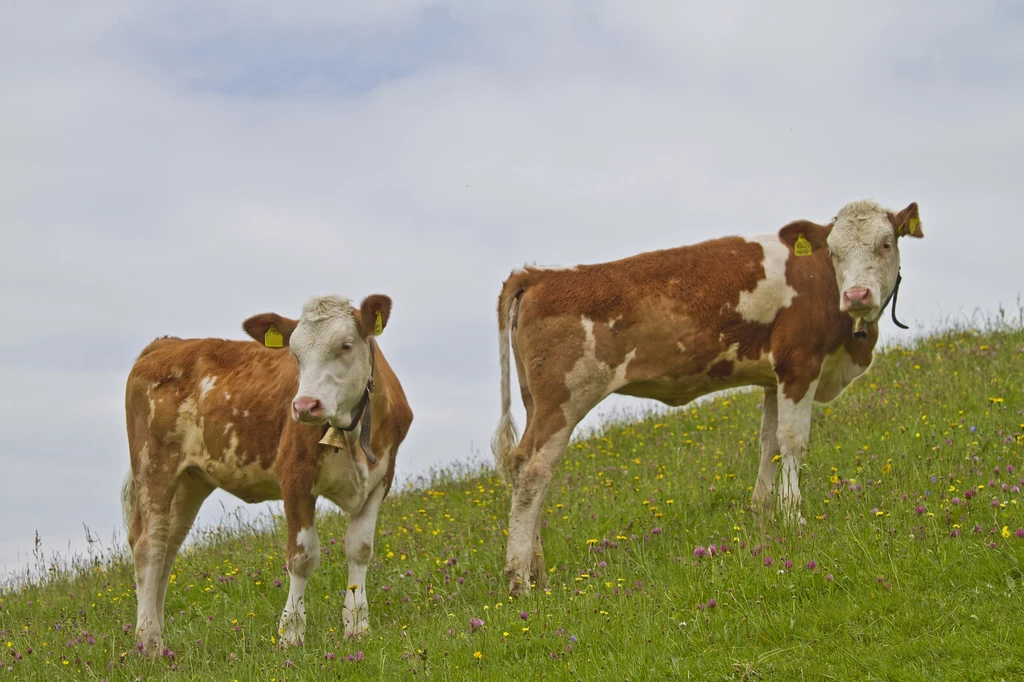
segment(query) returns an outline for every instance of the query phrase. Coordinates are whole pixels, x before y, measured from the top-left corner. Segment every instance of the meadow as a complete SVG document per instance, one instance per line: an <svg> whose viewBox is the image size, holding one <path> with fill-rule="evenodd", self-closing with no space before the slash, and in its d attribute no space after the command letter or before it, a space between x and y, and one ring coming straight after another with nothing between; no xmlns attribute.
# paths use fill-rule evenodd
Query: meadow
<svg viewBox="0 0 1024 682"><path fill-rule="evenodd" d="M456 466L393 493L382 507L369 579L371 631L359 640L342 636L341 607L347 585L343 540L347 518L337 513L319 517L322 562L307 591L308 630L304 647L280 650L275 629L287 592L282 518L268 530L237 523L199 531L178 559L167 598L166 650L154 660L135 650L133 571L123 552L79 558L69 569L51 561L31 578L9 583L0 591L0 679L56 680L182 679L290 681L332 679L575 680L1024 680L1024 380L1024 331L1019 322L940 332L877 355L874 367L831 405L816 408L810 449L802 469L805 527L758 521L747 508L757 470L761 391L734 392L694 406L616 420L574 439L558 468L547 500L545 545L551 587L511 602L503 572L510 488L488 467Z"/></svg>

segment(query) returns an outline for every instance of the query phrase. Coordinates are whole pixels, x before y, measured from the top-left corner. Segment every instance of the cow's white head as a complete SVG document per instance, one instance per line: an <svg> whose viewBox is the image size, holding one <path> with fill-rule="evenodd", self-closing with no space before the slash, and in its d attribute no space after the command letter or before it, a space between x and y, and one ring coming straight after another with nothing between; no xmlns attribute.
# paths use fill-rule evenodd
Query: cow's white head
<svg viewBox="0 0 1024 682"><path fill-rule="evenodd" d="M905 236L921 238L923 234L916 203L912 203L896 215L872 201L864 200L849 203L841 209L835 218L827 242L834 266L840 298L840 310L870 322L877 320L895 288L900 266L898 238Z"/></svg>
<svg viewBox="0 0 1024 682"><path fill-rule="evenodd" d="M291 407L291 417L297 421L314 424L328 423L338 428L348 428L361 415L356 413L365 392L371 373L369 338L387 326L391 308L391 298L376 293L364 299L357 310L348 299L338 296L314 297L305 304L299 320L288 319L273 313L264 313L248 319L243 325L244 330L256 340L270 347L289 348L298 363L299 385Z"/></svg>

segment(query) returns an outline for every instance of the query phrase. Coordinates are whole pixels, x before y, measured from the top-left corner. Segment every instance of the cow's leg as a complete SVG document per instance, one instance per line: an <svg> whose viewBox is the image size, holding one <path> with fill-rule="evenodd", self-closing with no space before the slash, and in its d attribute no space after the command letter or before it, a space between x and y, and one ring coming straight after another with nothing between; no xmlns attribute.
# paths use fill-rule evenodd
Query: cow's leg
<svg viewBox="0 0 1024 682"><path fill-rule="evenodd" d="M157 607L160 614L161 630L164 622L166 593L176 557L181 545L186 537L202 504L215 487L201 479L193 479L187 474L180 478L171 503L163 570L159 585L159 592L157 598Z"/></svg>
<svg viewBox="0 0 1024 682"><path fill-rule="evenodd" d="M533 538L533 546L530 575L530 581L541 589L546 589L549 584L548 576L546 572L541 536L541 532L543 525L543 513L537 513Z"/></svg>
<svg viewBox="0 0 1024 682"><path fill-rule="evenodd" d="M801 513L801 496L798 483L799 479L799 470L808 445L814 397L818 381L817 378L809 383L804 393L795 400L788 398L785 385L780 385L778 395L778 439L781 452L782 476L781 474L779 503L785 519L789 522L798 521L804 523Z"/></svg>
<svg viewBox="0 0 1024 682"><path fill-rule="evenodd" d="M771 517L775 476L777 469L773 460L780 453L778 435L777 389L773 387L764 389L764 405L760 433L761 456L757 479L752 498L752 506L755 513L763 519Z"/></svg>
<svg viewBox="0 0 1024 682"><path fill-rule="evenodd" d="M167 490L153 484L147 479L137 480L136 487L139 496L136 502L136 512L139 530L132 548L136 574L137 594L136 638L150 655L159 655L163 648L162 632L163 620L161 595L167 587L162 584L170 522L170 501L173 490Z"/></svg>
<svg viewBox="0 0 1024 682"><path fill-rule="evenodd" d="M285 510L288 533L287 556L287 567L289 575L289 594L281 616L279 628L281 646L289 646L300 645L304 636L306 621L304 598L306 584L317 568L320 558L320 546L315 524L315 497L309 494L293 494L285 493Z"/></svg>
<svg viewBox="0 0 1024 682"><path fill-rule="evenodd" d="M346 635L360 635L369 629L368 604L366 593L366 574L369 563L373 557L375 528L380 506L384 496L384 481L377 484L369 494L362 508L351 516L344 543L348 564L348 584L343 611L343 619Z"/></svg>
<svg viewBox="0 0 1024 682"><path fill-rule="evenodd" d="M518 596L529 591L531 574L538 569L543 573L543 550L540 538L540 516L554 467L564 452L576 422L569 424L540 440L535 434L544 432L538 428L534 430L539 423L536 418L527 427L519 447L528 447L532 444L537 444L532 453L515 453L516 461L523 461L513 486L505 573L509 576L511 596ZM534 416L543 414L539 410Z"/></svg>

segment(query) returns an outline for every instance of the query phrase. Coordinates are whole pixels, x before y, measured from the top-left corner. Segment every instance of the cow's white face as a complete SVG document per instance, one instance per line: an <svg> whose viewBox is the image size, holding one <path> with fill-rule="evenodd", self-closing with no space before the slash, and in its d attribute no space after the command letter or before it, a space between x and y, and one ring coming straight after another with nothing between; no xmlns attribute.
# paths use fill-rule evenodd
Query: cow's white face
<svg viewBox="0 0 1024 682"><path fill-rule="evenodd" d="M913 214L911 218L909 207L897 216L871 201L858 201L845 205L836 217L827 241L833 262L840 296L840 310L854 317L862 317L869 321L875 321L880 317L882 305L887 301L895 288L900 266L900 258L897 237L917 228L918 222L916 204L912 204Z"/></svg>
<svg viewBox="0 0 1024 682"><path fill-rule="evenodd" d="M328 423L338 428L348 428L360 415L354 413L364 394L371 372L368 343L368 338L363 335L353 307L348 299L336 295L312 298L303 308L298 325L291 334L289 346L298 364L299 386L292 404L292 418L307 423Z"/></svg>

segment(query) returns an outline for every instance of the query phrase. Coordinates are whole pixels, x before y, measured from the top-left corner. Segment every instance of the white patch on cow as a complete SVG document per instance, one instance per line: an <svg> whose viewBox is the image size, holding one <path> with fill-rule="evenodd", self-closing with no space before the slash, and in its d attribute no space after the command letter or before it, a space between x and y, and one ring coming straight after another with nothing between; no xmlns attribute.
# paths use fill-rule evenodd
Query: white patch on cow
<svg viewBox="0 0 1024 682"><path fill-rule="evenodd" d="M188 396L179 405L176 426L176 432L181 444L182 451L187 457L204 458L205 448L203 429L204 419L198 415L195 398Z"/></svg>
<svg viewBox="0 0 1024 682"><path fill-rule="evenodd" d="M209 392L213 389L217 379L217 376L205 376L200 382L199 387L199 396L200 400L204 399Z"/></svg>
<svg viewBox="0 0 1024 682"><path fill-rule="evenodd" d="M225 391L224 394L224 400L225 402L229 402L231 397L229 393Z"/></svg>
<svg viewBox="0 0 1024 682"><path fill-rule="evenodd" d="M383 485L376 484L365 500L365 505L359 510L351 515L344 543L348 566L347 582L349 587L346 593L343 611L343 620L346 636L354 636L362 634L369 628L369 608L366 593L366 572L373 555L373 543L376 523L381 502L383 498Z"/></svg>
<svg viewBox="0 0 1024 682"><path fill-rule="evenodd" d="M349 299L338 296L314 297L304 305L298 325L290 338L290 348L299 366L299 387L295 396L318 400L323 407L323 417L336 428L346 428L351 425L354 410L361 399L370 375L369 349L365 338L360 334ZM341 348L344 343L353 344L349 350L342 352Z"/></svg>
<svg viewBox="0 0 1024 682"><path fill-rule="evenodd" d="M248 418L249 416L249 412L248 410L244 410L242 414L243 419L244 418Z"/></svg>
<svg viewBox="0 0 1024 682"><path fill-rule="evenodd" d="M823 363L818 386L814 398L816 402L823 403L830 402L840 395L851 382L866 372L868 368L854 363L852 358L842 346L834 353L826 357Z"/></svg>
<svg viewBox="0 0 1024 682"><path fill-rule="evenodd" d="M769 324L773 321L780 311L788 307L798 292L786 280L786 264L789 254L789 249L775 234L746 240L761 245L764 254L762 264L765 273L764 278L758 281L753 291L741 291L736 309L745 321Z"/></svg>
<svg viewBox="0 0 1024 682"><path fill-rule="evenodd" d="M288 565L289 571L289 595L280 620L279 631L282 646L294 646L300 643L304 635L306 623L306 616L304 598L307 582L315 571L320 559L320 548L315 526L300 529L296 537L296 552L289 557Z"/></svg>
<svg viewBox="0 0 1024 682"><path fill-rule="evenodd" d="M530 264L515 271L515 274L524 274L530 270L547 271L576 271L579 266L574 264L572 265L540 265Z"/></svg>
<svg viewBox="0 0 1024 682"><path fill-rule="evenodd" d="M147 422L147 425L151 427L157 411L157 403L154 399L150 398L149 401L149 410Z"/></svg>
<svg viewBox="0 0 1024 682"><path fill-rule="evenodd" d="M676 342L676 348L677 348L679 352L684 354L687 352L686 348L682 342Z"/></svg>
<svg viewBox="0 0 1024 682"><path fill-rule="evenodd" d="M801 497L799 486L799 470L808 445L814 397L818 383L816 379L810 383L806 392L798 401L793 401L785 396L785 386L779 386L777 399L778 441L781 453L782 476L780 484L781 488L779 496L780 505L787 518L792 521L802 520L799 516Z"/></svg>
<svg viewBox="0 0 1024 682"><path fill-rule="evenodd" d="M893 291L899 270L900 259L896 235L888 216L890 212L873 201L863 200L849 203L842 208L837 215L827 241L832 256L840 298L840 310L847 311L850 307L843 297L843 293L852 289L862 288L870 291L870 307L858 312L869 321L876 321L881 313L881 305Z"/></svg>
<svg viewBox="0 0 1024 682"><path fill-rule="evenodd" d="M240 440L237 432L233 432L230 437L227 449L224 451L223 460L225 464L232 465L239 465L241 464L238 459L238 447L240 443ZM231 428L230 423L224 432L227 433L227 429Z"/></svg>
<svg viewBox="0 0 1024 682"><path fill-rule="evenodd" d="M620 365L612 367L596 358L596 338L594 334L594 321L582 315L581 323L584 333L584 343L582 355L575 361L573 368L566 374L566 385L570 393L569 401L562 407L570 422L574 422L585 414L594 404L617 390L626 384L626 373L629 363L636 357L636 349L631 350Z"/></svg>
<svg viewBox="0 0 1024 682"><path fill-rule="evenodd" d="M619 316L609 320L607 324L607 325L610 331L613 328L617 321L621 320L622 316L623 315L619 315Z"/></svg>
<svg viewBox="0 0 1024 682"><path fill-rule="evenodd" d="M349 514L357 513L364 505L370 492L383 477L387 467L387 460L391 453L390 447L386 447L376 452L380 464L371 470L363 457L355 456L346 449L324 446L320 470L311 492L315 496L321 496L331 501ZM358 448L358 438L354 436L351 440L353 447Z"/></svg>
<svg viewBox="0 0 1024 682"><path fill-rule="evenodd" d="M224 435L227 435L234 425L233 424L229 422L229 423L225 424L224 431Z"/></svg>

